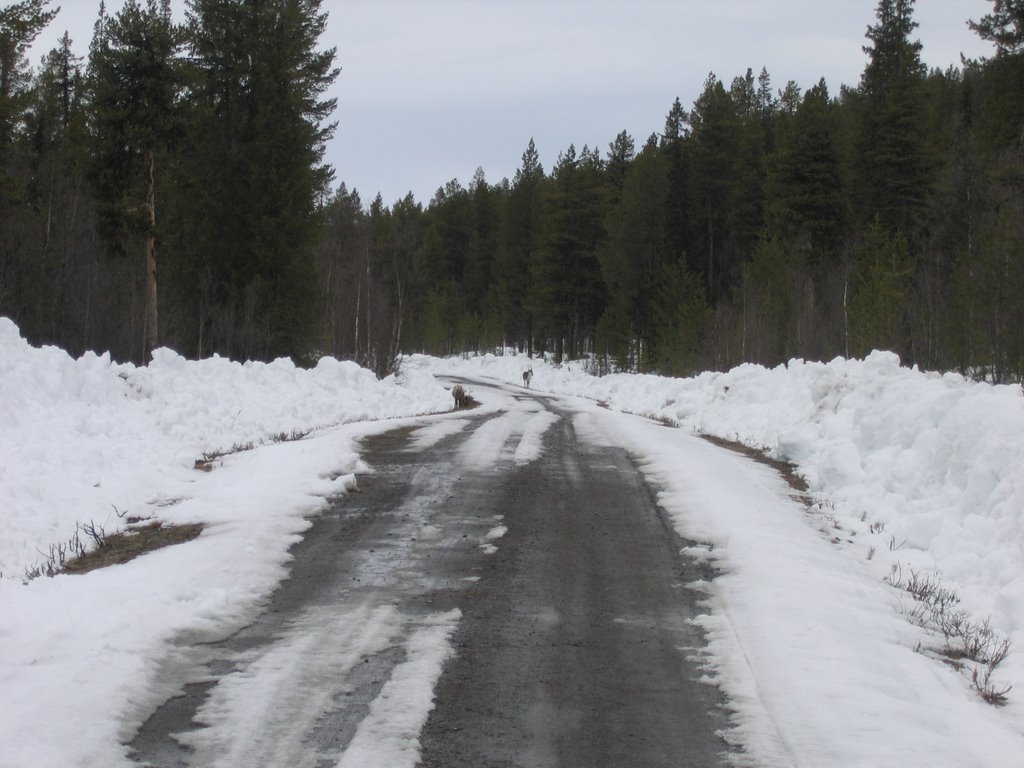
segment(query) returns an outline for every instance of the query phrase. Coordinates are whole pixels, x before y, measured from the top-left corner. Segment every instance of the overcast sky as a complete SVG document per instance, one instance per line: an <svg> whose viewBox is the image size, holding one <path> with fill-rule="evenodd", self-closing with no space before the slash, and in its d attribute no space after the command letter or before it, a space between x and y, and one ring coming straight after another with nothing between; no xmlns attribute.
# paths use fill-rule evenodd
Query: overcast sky
<svg viewBox="0 0 1024 768"><path fill-rule="evenodd" d="M331 94L338 97L338 130L326 153L340 181L359 191L366 205L380 191L387 206L411 192L426 205L438 187L454 177L467 186L479 166L492 184L513 175L530 138L534 138L546 171L569 144L606 147L622 129L632 134L639 148L648 135L663 128L665 116L676 96L689 109L712 70L728 87L733 77L766 66L776 91L793 79L806 90L824 76L833 95L841 84L856 85L864 67L865 28L874 22L875 0L322 0L330 16L322 47L336 47L341 74ZM959 65L961 53L974 58L992 53L965 25L992 10L991 0L918 0L915 12L925 62L932 67ZM80 54L86 54L99 0L55 0L62 12L36 44L35 61L68 29ZM184 0L172 0L175 14L183 15ZM121 6L118 0L106 1L111 13Z"/></svg>

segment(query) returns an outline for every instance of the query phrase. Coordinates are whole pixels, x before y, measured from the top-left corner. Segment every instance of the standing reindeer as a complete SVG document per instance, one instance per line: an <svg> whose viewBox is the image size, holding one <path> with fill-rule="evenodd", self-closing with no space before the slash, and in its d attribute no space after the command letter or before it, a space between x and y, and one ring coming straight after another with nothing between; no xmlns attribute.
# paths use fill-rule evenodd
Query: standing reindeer
<svg viewBox="0 0 1024 768"><path fill-rule="evenodd" d="M523 383L525 387L529 388L533 375L532 367L530 367L522 373Z"/></svg>

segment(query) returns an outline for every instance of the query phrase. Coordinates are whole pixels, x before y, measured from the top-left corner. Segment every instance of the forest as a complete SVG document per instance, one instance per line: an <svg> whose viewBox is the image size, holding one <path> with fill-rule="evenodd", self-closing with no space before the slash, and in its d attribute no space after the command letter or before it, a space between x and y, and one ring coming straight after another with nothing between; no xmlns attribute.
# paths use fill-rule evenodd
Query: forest
<svg viewBox="0 0 1024 768"><path fill-rule="evenodd" d="M260 361L286 355L304 366L324 355L355 360L383 376L396 370L404 353L454 354L508 349L586 360L596 374L617 370L683 375L750 362L773 366L795 358L821 360L891 349L906 363L1000 382L1024 379L1024 0L993 0L990 14L964 22L994 48L992 57L943 70L928 68L915 35L914 0L878 0L865 40L866 63L859 83L831 92L824 79L808 88L749 69L727 82L710 73L693 105L667 104L665 122L645 138L619 133L604 148L568 146L547 171L529 138L514 178L490 184L481 168L466 185L455 179L441 185L430 201L362 199L323 160L335 103L324 94L337 75L334 50L319 48L327 19L319 0L188 0L185 23L174 24L168 0L130 0L113 16L101 4L87 57L77 57L67 36L33 68L25 52L54 16L49 0L21 0L0 9L0 314L13 318L28 341L143 363L158 345L195 359L212 355Z"/></svg>

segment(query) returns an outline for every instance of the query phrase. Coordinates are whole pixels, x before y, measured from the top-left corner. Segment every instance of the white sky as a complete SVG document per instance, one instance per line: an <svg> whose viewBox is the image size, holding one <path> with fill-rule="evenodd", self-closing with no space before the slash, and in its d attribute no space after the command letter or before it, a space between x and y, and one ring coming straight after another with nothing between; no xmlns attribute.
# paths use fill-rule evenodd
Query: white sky
<svg viewBox="0 0 1024 768"><path fill-rule="evenodd" d="M480 166L492 183L513 175L530 138L534 138L546 171L569 144L598 146L604 151L619 131L627 130L640 146L648 135L663 128L665 116L677 95L689 109L711 70L728 86L734 76L766 66L776 91L792 78L805 90L824 76L834 94L841 84L857 84L864 65L864 31L874 22L875 0L424 0L322 0L330 15L324 47L336 46L342 72L331 94L339 98L338 129L326 155L341 181L358 190L367 205L379 190L389 205L410 191L426 205L438 187L454 177L466 185ZM972 58L992 53L965 25L992 10L991 0L919 0L914 11L926 64L943 68L959 63L961 52ZM99 0L56 0L63 11L37 43L35 60L68 29L80 54L86 53ZM184 0L174 0L175 14L183 14ZM111 10L120 7L118 0L107 0Z"/></svg>

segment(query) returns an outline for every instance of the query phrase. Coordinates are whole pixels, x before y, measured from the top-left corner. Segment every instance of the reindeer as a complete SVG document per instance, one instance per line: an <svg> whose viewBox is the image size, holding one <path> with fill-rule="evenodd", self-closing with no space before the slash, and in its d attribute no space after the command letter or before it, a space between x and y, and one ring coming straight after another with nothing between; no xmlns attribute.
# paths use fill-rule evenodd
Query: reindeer
<svg viewBox="0 0 1024 768"><path fill-rule="evenodd" d="M533 376L532 366L522 373L523 385L528 389Z"/></svg>

